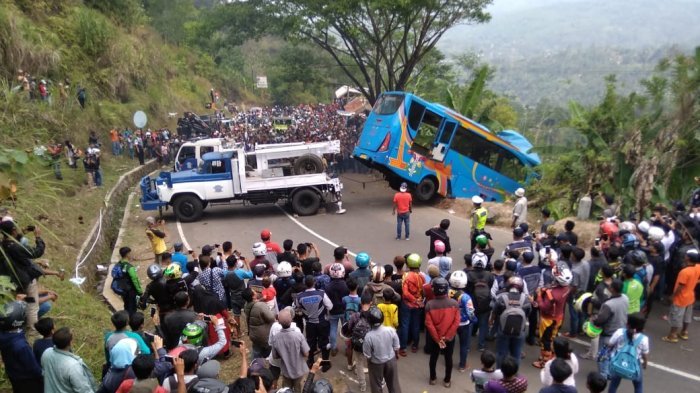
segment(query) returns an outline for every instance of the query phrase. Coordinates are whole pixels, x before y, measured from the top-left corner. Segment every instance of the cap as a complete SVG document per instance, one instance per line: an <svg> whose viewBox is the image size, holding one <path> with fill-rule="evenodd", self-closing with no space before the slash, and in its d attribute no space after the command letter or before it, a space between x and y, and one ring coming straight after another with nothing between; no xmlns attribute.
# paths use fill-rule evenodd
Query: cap
<svg viewBox="0 0 700 393"><path fill-rule="evenodd" d="M524 232L525 233L521 227L517 227L513 229L513 236L516 237L520 237L524 236Z"/></svg>
<svg viewBox="0 0 700 393"><path fill-rule="evenodd" d="M9 233L16 227L16 224L11 220L5 220L0 223L0 231L4 232Z"/></svg>
<svg viewBox="0 0 700 393"><path fill-rule="evenodd" d="M210 245L206 245L202 247L202 254L208 255L209 254L214 250L214 247Z"/></svg>
<svg viewBox="0 0 700 393"><path fill-rule="evenodd" d="M408 187L407 183L406 182L402 182L400 186L400 191L402 192L406 192Z"/></svg>
<svg viewBox="0 0 700 393"><path fill-rule="evenodd" d="M700 254L697 249L693 248L686 250L686 256L692 261L698 263L696 262L700 262Z"/></svg>
<svg viewBox="0 0 700 393"><path fill-rule="evenodd" d="M524 196L525 192L526 191L522 188L518 188L517 190L516 188L515 195L519 197L520 197Z"/></svg>
<svg viewBox="0 0 700 393"><path fill-rule="evenodd" d="M484 202L483 198L477 195L476 195L471 198L471 199L474 204L482 204Z"/></svg>
<svg viewBox="0 0 700 393"><path fill-rule="evenodd" d="M156 221L154 217L152 216L150 216L146 218L146 222L149 224L155 224Z"/></svg>
<svg viewBox="0 0 700 393"><path fill-rule="evenodd" d="M221 368L220 363L216 360L209 360L200 366L197 370L197 377L201 379L206 378L217 378L219 374Z"/></svg>
<svg viewBox="0 0 700 393"><path fill-rule="evenodd" d="M267 229L263 229L260 235L261 239L266 240L271 238L271 231Z"/></svg>

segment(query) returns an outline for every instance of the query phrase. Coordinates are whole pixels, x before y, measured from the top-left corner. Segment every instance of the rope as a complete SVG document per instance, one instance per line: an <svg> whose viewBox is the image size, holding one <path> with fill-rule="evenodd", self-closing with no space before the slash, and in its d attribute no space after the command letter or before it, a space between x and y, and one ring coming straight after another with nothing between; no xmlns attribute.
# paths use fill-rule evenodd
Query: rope
<svg viewBox="0 0 700 393"><path fill-rule="evenodd" d="M362 184L363 189L365 189L367 184L378 182L382 182L386 181L383 179L379 179L368 181L364 181L356 180L346 176L343 176L342 180L344 181L348 180L353 182Z"/></svg>
<svg viewBox="0 0 700 393"><path fill-rule="evenodd" d="M100 237L102 224L103 209L101 207L98 222L98 230L93 242L90 248L86 253L82 259L76 264L75 269L75 274L74 278L69 281L75 284L79 287L85 280L85 278L79 276L79 270L94 249L96 244Z"/></svg>

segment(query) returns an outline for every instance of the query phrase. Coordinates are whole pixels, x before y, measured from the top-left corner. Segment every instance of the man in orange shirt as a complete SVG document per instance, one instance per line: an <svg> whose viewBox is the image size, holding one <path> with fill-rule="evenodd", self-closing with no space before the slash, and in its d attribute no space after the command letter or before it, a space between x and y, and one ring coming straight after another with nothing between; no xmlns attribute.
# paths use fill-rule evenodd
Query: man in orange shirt
<svg viewBox="0 0 700 393"><path fill-rule="evenodd" d="M669 322L671 327L669 335L661 338L664 342L677 343L679 338L684 340L688 340L688 328L692 318L693 306L695 302L695 287L700 277L700 269L696 268L696 263L700 262L700 254L697 249L688 249L685 255L684 267L679 273L677 278L672 296L672 302L669 314Z"/></svg>
<svg viewBox="0 0 700 393"><path fill-rule="evenodd" d="M404 224L405 230L405 239L409 241L410 233L410 215L412 212L412 195L406 191L408 191L407 185L404 181L400 186L400 191L394 195L393 202L393 206L392 215L397 215L396 239L400 241L401 237L402 222Z"/></svg>
<svg viewBox="0 0 700 393"><path fill-rule="evenodd" d="M115 126L110 132L110 138L112 145L112 151L114 156L120 155L121 153L121 147L119 139L119 134Z"/></svg>

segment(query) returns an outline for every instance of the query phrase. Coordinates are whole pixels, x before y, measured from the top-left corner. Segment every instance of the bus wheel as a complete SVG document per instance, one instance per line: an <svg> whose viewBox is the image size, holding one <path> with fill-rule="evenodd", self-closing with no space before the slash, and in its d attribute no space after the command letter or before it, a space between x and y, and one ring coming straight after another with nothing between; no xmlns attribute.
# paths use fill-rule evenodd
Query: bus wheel
<svg viewBox="0 0 700 393"><path fill-rule="evenodd" d="M316 214L320 208L321 200L320 196L314 191L310 189L303 189L296 192L293 196L291 202L293 210L300 216L307 216Z"/></svg>
<svg viewBox="0 0 700 393"><path fill-rule="evenodd" d="M294 173L297 175L311 174L322 173L324 168L321 158L313 154L307 154L297 158L294 162Z"/></svg>
<svg viewBox="0 0 700 393"><path fill-rule="evenodd" d="M197 221L202 216L203 210L203 203L199 198L193 195L183 195L176 199L173 205L175 213L179 221L186 222L190 222Z"/></svg>
<svg viewBox="0 0 700 393"><path fill-rule="evenodd" d="M429 177L424 177L416 187L414 192L417 199L421 201L426 202L431 200L435 197L437 189L437 184L433 179Z"/></svg>

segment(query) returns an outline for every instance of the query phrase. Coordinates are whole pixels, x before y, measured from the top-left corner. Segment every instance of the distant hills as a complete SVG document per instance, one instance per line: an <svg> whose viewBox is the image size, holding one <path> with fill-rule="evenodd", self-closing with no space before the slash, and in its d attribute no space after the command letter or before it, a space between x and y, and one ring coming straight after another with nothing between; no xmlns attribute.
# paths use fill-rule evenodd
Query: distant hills
<svg viewBox="0 0 700 393"><path fill-rule="evenodd" d="M544 97L556 100L574 99L587 103L593 102L601 95L604 86L603 77L615 73L625 89L636 89L638 80L648 75L661 58L679 51L686 52L700 44L700 0L496 0L490 10L493 18L487 25L460 25L447 32L438 46L445 54L452 55L468 52L476 52L497 70L491 88L500 92L510 94L526 104L534 103Z"/></svg>

